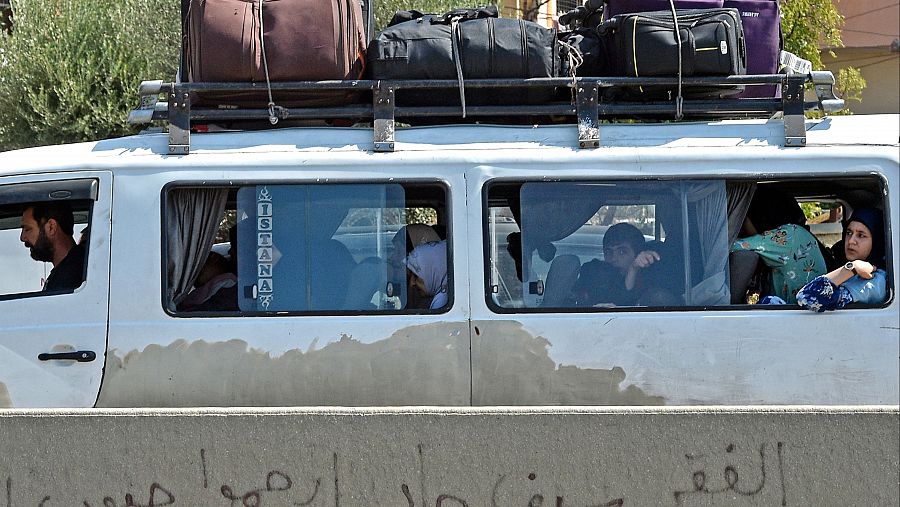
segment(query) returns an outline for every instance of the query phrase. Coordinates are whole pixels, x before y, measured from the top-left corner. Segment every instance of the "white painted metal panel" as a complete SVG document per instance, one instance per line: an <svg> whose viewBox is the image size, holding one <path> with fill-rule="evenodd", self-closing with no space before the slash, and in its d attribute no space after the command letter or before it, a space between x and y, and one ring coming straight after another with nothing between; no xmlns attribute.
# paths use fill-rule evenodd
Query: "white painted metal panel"
<svg viewBox="0 0 900 507"><path fill-rule="evenodd" d="M107 171L87 171L11 177L0 177L0 185L20 183L93 178L99 181L99 194L93 208L86 282L72 293L43 296L39 294L0 301L0 407L89 407L94 405L100 387L106 346L110 253L110 228L112 204L112 174ZM89 350L96 353L96 360L89 362L77 362L69 360L38 361L38 354ZM28 250L19 243L22 257L27 257Z"/></svg>

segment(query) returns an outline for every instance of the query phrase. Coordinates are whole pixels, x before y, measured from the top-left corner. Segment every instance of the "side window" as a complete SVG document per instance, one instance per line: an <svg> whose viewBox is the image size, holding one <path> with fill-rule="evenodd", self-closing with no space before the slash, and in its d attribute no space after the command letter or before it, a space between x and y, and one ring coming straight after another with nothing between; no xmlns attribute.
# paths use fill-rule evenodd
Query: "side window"
<svg viewBox="0 0 900 507"><path fill-rule="evenodd" d="M728 251L725 183L720 181L642 182L528 182L495 184L488 189L489 277L490 301L499 308L548 309L596 309L639 306L650 307L706 306L728 304L727 261Z"/></svg>
<svg viewBox="0 0 900 507"><path fill-rule="evenodd" d="M194 215L202 215L200 230L207 234L203 242L194 241L187 235L176 236L167 224L168 286L166 303L169 310L184 317L226 312L253 315L324 313L392 313L442 311L450 304L449 250L446 235L446 190L438 184L260 184L217 189L171 188L167 194L167 223L177 225L186 216L182 207L195 207ZM201 207L197 198L183 198L183 194L205 193L214 194L203 200L209 206Z"/></svg>
<svg viewBox="0 0 900 507"><path fill-rule="evenodd" d="M97 195L97 181L85 179L0 185L0 295L0 299L10 299L19 297L73 292L86 283L87 245L92 205Z"/></svg>
<svg viewBox="0 0 900 507"><path fill-rule="evenodd" d="M869 176L834 178L801 178L759 181L733 181L728 184L730 190L744 190L729 193L729 211L733 242L729 259L732 303L757 305L770 308L786 304L793 308L801 307L832 310L845 307L880 305L889 300L891 289L889 241L885 241L891 229L885 221L885 189L881 179ZM854 272L841 271L846 262L859 260L876 269L872 278L863 279ZM845 242L848 230L859 230L864 227L864 241Z"/></svg>
<svg viewBox="0 0 900 507"><path fill-rule="evenodd" d="M886 223L884 181L871 175L835 178L795 178L776 180L595 181L561 182L496 182L487 188L487 300L497 311L598 311L615 308L710 308L737 305L762 309L838 308L882 305L891 299L890 224ZM858 275L834 276L831 284L818 277L839 272L847 262L858 260L876 268L871 279Z"/></svg>

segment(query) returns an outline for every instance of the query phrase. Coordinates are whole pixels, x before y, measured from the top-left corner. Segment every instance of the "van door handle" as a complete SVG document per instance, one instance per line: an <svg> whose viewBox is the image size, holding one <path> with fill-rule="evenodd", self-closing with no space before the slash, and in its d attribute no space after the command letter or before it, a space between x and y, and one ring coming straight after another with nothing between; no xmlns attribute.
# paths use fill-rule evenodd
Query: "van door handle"
<svg viewBox="0 0 900 507"><path fill-rule="evenodd" d="M73 351L75 352L55 353L42 353L37 356L40 361L57 360L72 360L80 362L90 362L96 360L96 353L92 351Z"/></svg>

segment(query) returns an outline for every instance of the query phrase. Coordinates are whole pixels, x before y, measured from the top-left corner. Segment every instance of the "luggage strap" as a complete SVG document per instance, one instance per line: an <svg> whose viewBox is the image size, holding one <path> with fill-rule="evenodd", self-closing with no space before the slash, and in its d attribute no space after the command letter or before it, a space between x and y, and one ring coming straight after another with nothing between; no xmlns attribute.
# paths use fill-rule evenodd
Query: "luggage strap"
<svg viewBox="0 0 900 507"><path fill-rule="evenodd" d="M669 0L670 9L672 14L675 34L678 47L678 73L677 96L675 101L676 105L676 111L675 116L676 120L681 120L683 117L683 96L682 92L683 76L683 69L682 40L680 34L680 29L677 15L673 0Z"/></svg>
<svg viewBox="0 0 900 507"><path fill-rule="evenodd" d="M466 108L464 82L463 74L461 64L460 53L458 41L459 33L459 17L454 17L450 19L451 33L451 37L453 57L454 63L456 68L462 112L462 118L466 118Z"/></svg>
<svg viewBox="0 0 900 507"><path fill-rule="evenodd" d="M264 38L263 13L264 0L258 0L258 18L260 45L263 66L266 80L266 84L268 96L268 101L267 108L269 117L269 121L272 125L276 125L279 120L276 109L280 111L283 108L275 105L273 98L271 84L268 69Z"/></svg>

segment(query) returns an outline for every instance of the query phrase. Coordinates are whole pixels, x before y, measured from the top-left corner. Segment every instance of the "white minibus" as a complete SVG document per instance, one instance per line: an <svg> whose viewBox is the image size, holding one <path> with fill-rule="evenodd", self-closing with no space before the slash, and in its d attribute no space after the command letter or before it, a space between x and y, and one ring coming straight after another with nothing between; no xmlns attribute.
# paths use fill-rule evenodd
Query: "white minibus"
<svg viewBox="0 0 900 507"><path fill-rule="evenodd" d="M189 154L173 145L171 133L150 130L128 138L0 152L0 407L109 407L462 405L897 405L900 398L900 304L897 300L900 191L897 115L807 118L802 148L786 143L787 121L779 118L601 124L596 148L585 147L572 125L432 125L392 129L389 149L373 144L372 129L328 126L191 133ZM864 208L883 217L876 268L883 272L884 294L877 301L851 302L834 311L816 312L796 303L796 289L846 262L844 231L852 214ZM783 224L810 232L816 240L782 253L739 246L755 235L783 246ZM751 215L761 206L772 227ZM760 230L745 229L751 216Z"/></svg>

